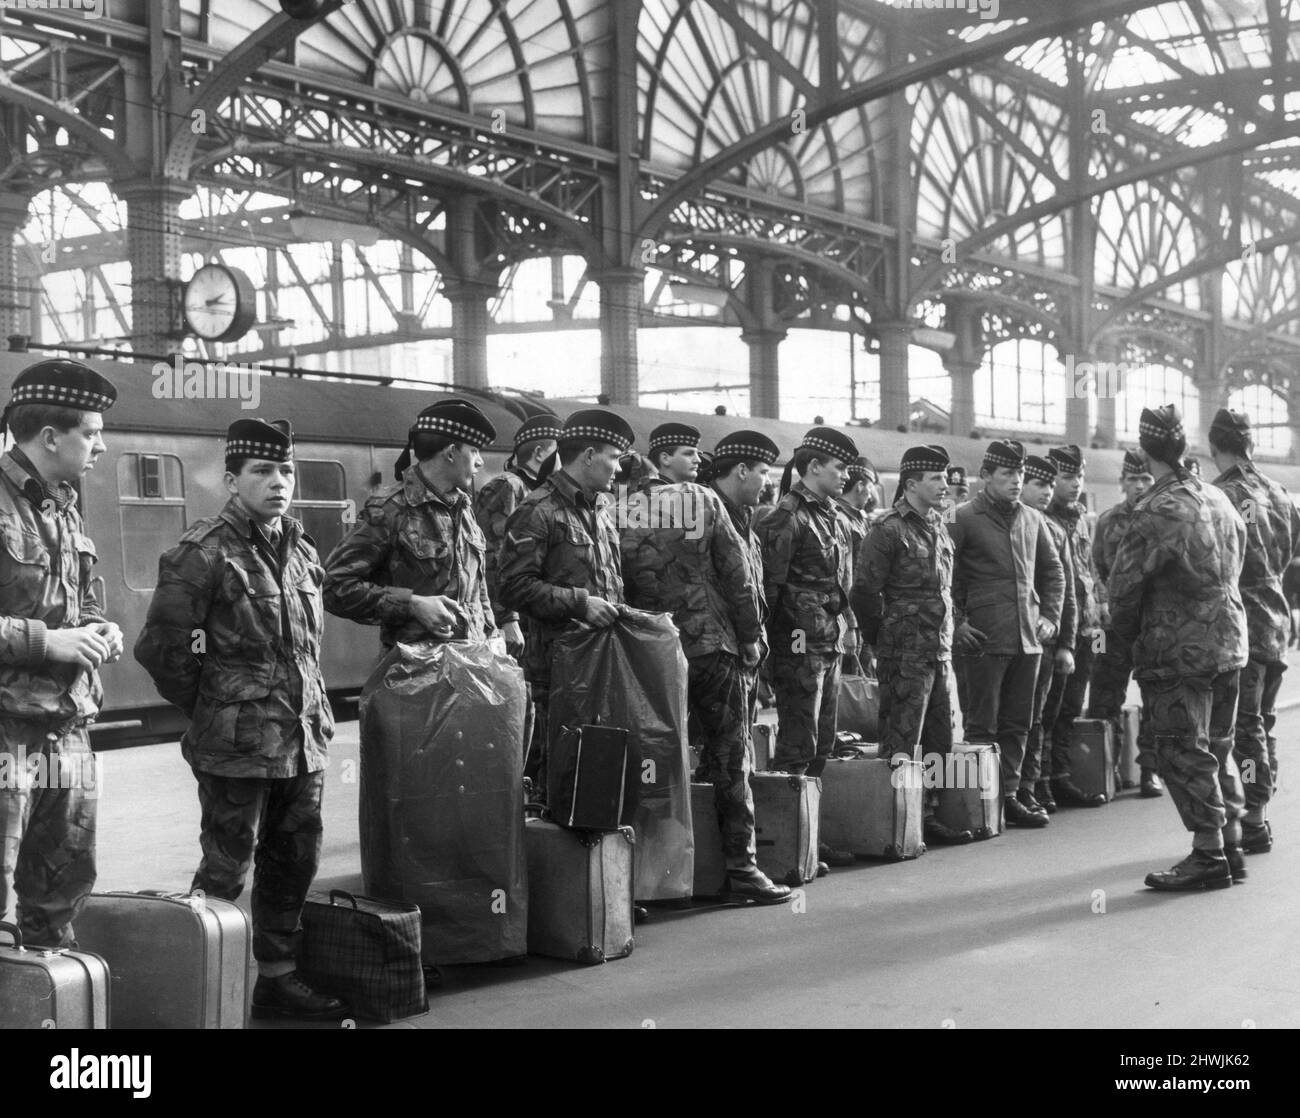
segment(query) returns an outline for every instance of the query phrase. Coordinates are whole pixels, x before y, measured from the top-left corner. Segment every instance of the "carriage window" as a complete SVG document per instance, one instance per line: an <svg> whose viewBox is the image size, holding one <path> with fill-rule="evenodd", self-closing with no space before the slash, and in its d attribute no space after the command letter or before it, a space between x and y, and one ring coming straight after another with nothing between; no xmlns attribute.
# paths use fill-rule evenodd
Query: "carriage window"
<svg viewBox="0 0 1300 1118"><path fill-rule="evenodd" d="M351 521L350 506L347 502L344 471L341 462L325 460L307 460L296 458L297 485L291 513L303 522L305 532L315 541L320 558L324 559L341 540L349 525L345 523L345 516Z"/></svg>
<svg viewBox="0 0 1300 1118"><path fill-rule="evenodd" d="M178 456L164 454L122 454L118 460L118 481L124 582L130 590L149 591L156 587L158 559L161 552L174 545L187 526L183 466Z"/></svg>

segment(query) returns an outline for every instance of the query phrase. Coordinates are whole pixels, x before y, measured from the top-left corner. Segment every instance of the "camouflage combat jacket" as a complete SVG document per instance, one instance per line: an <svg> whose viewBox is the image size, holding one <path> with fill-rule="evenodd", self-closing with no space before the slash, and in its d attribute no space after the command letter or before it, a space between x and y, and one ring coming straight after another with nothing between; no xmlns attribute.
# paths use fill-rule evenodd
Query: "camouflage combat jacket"
<svg viewBox="0 0 1300 1118"><path fill-rule="evenodd" d="M720 491L715 489L735 528L744 546L749 575L749 583L753 593L760 621L765 624L768 616L768 608L764 590L764 573L761 544L754 530L754 508L735 505Z"/></svg>
<svg viewBox="0 0 1300 1118"><path fill-rule="evenodd" d="M445 596L457 601L467 621L453 632L451 639L483 640L496 628L485 579L486 541L473 515L468 495L459 489L445 495L427 484L417 463L406 470L402 484L368 500L354 528L335 548L325 562L325 604L330 613L365 624L379 624L382 646L387 649L397 642L439 639L416 621L411 611L411 598Z"/></svg>
<svg viewBox="0 0 1300 1118"><path fill-rule="evenodd" d="M83 528L72 486L59 486L57 501L18 450L0 456L0 715L34 720L70 728L95 720L104 699L99 673L74 664L46 660L46 633L52 629L75 628L105 620L92 583L97 551Z"/></svg>
<svg viewBox="0 0 1300 1118"><path fill-rule="evenodd" d="M850 544L847 531L831 500L816 498L801 481L797 481L756 529L762 547L765 595L769 606L768 635L773 654L786 656L801 649L824 654L849 651L849 593L853 574L849 567Z"/></svg>
<svg viewBox="0 0 1300 1118"><path fill-rule="evenodd" d="M1042 652L1035 628L1040 617L1059 628L1064 595L1064 570L1043 515L1017 502L1005 507L983 492L944 515L954 546L953 601L958 625L964 620L987 636L982 652L997 655L1034 654Z"/></svg>
<svg viewBox="0 0 1300 1118"><path fill-rule="evenodd" d="M923 516L903 497L871 527L858 554L851 598L866 640L874 644L879 657L911 664L951 660L954 625L951 589L953 569L953 545L937 511Z"/></svg>
<svg viewBox="0 0 1300 1118"><path fill-rule="evenodd" d="M1061 618L1057 634L1049 641L1044 643L1055 648L1073 651L1078 633L1077 622L1075 569L1071 553L1071 539L1066 527L1056 519L1046 515L1044 522L1057 548L1057 553L1062 565L1064 580Z"/></svg>
<svg viewBox="0 0 1300 1118"><path fill-rule="evenodd" d="M182 741L182 753L195 769L228 777L285 778L323 770L334 725L319 664L324 617L321 596L323 574L314 545L296 518L282 517L279 573L263 554L257 526L237 499L231 499L218 516L198 520L160 560L158 582L133 655L151 676L160 695L192 719Z"/></svg>
<svg viewBox="0 0 1300 1118"><path fill-rule="evenodd" d="M1100 627L1100 611L1095 589L1095 577L1092 555L1092 541L1083 505L1077 502L1064 503L1053 500L1047 510L1046 517L1063 528L1068 537L1070 557L1072 561L1074 593L1078 635L1092 636ZM1058 647L1067 647L1058 636ZM1072 641L1068 647L1074 648Z"/></svg>
<svg viewBox="0 0 1300 1118"><path fill-rule="evenodd" d="M506 523L510 516L524 499L538 484L535 477L520 467L512 466L499 476L490 481L475 495L473 503L476 520L486 540L486 579L490 604L497 625L502 626L519 620L518 614L501 606L499 596L499 570Z"/></svg>
<svg viewBox="0 0 1300 1118"><path fill-rule="evenodd" d="M1147 679L1216 674L1245 666L1247 659L1246 616L1238 587L1246 539L1246 527L1224 493L1193 476L1171 473L1161 478L1137 505L1117 551L1108 586L1112 627L1119 639L1132 647L1135 678Z"/></svg>
<svg viewBox="0 0 1300 1118"><path fill-rule="evenodd" d="M846 532L849 545L849 571L855 571L862 544L870 527L867 514L844 501L842 497L836 496L834 502ZM857 631L859 626L856 611L851 608L844 613L850 630L846 637L850 649L856 648L859 642Z"/></svg>
<svg viewBox="0 0 1300 1118"><path fill-rule="evenodd" d="M1275 663L1284 660L1290 634L1291 618L1282 583L1285 572L1300 547L1300 515L1284 487L1261 474L1252 464L1232 466L1212 482L1223 491L1242 517L1246 531L1246 544L1239 589L1246 612L1250 656L1258 660Z"/></svg>
<svg viewBox="0 0 1300 1118"><path fill-rule="evenodd" d="M1096 578L1094 586L1099 605L1105 604L1109 610L1108 580L1119 544L1131 520L1133 507L1126 499L1100 513L1095 528L1092 553Z"/></svg>
<svg viewBox="0 0 1300 1118"><path fill-rule="evenodd" d="M583 618L588 597L597 596L617 606L624 603L619 536L602 495L590 500L569 474L559 469L524 500L507 522L500 567L500 594L503 605L528 617L533 624L528 625L523 663L527 680L543 688L549 686L551 645L570 621Z"/></svg>
<svg viewBox="0 0 1300 1118"><path fill-rule="evenodd" d="M657 485L628 497L620 540L624 588L628 603L644 611L672 613L687 658L723 651L738 656L738 645L760 641L761 625L745 547L718 495L711 489L692 483Z"/></svg>

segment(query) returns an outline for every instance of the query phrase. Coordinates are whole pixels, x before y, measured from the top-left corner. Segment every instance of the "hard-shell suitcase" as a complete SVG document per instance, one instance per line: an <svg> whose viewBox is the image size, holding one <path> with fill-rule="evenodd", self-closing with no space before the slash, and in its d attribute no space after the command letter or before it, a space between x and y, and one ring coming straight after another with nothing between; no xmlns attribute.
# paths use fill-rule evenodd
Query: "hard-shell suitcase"
<svg viewBox="0 0 1300 1118"><path fill-rule="evenodd" d="M528 952L592 965L627 956L633 951L633 874L635 837L630 826L607 832L570 830L538 818L527 819L524 832L529 893L527 938Z"/></svg>
<svg viewBox="0 0 1300 1118"><path fill-rule="evenodd" d="M758 868L775 882L795 886L814 880L817 871L820 828L821 784L818 779L777 772L752 773L750 781L754 804Z"/></svg>
<svg viewBox="0 0 1300 1118"><path fill-rule="evenodd" d="M1072 725L1069 756L1071 781L1086 795L1104 794L1109 802L1115 796L1113 727L1109 720L1077 718Z"/></svg>
<svg viewBox="0 0 1300 1118"><path fill-rule="evenodd" d="M949 755L945 758L942 779L937 781L938 795L935 815L938 821L956 830L969 830L979 840L999 835L1003 829L1000 789L1000 750L997 744L984 742L973 743L955 742Z"/></svg>
<svg viewBox="0 0 1300 1118"><path fill-rule="evenodd" d="M1121 736L1118 761L1119 778L1123 788L1128 789L1138 787L1140 780L1140 769L1138 763L1138 738L1142 709L1138 704L1127 704L1122 707L1120 719Z"/></svg>
<svg viewBox="0 0 1300 1118"><path fill-rule="evenodd" d="M879 728L879 683L877 679L859 675L841 675L837 712L837 729L861 734L868 741L877 741Z"/></svg>
<svg viewBox="0 0 1300 1118"><path fill-rule="evenodd" d="M13 924L0 923L0 933L12 936L12 944L0 943L0 1029L105 1029L109 1028L110 990L108 966L100 956L90 951L23 947L21 933Z"/></svg>
<svg viewBox="0 0 1300 1118"><path fill-rule="evenodd" d="M725 882L725 864L712 784L691 783L691 807L695 850L693 895L699 897L717 896Z"/></svg>
<svg viewBox="0 0 1300 1118"><path fill-rule="evenodd" d="M552 820L562 826L591 830L612 830L632 824L636 812L640 782L640 762L629 747L628 729L599 725L583 725L565 728L558 736L550 751L547 770L547 800Z"/></svg>
<svg viewBox="0 0 1300 1118"><path fill-rule="evenodd" d="M112 1005L111 1027L115 1029L241 1029L248 1023L251 934L249 916L234 903L196 893L191 895L154 892L112 892L91 895L76 925L78 944L104 957L111 971Z"/></svg>
<svg viewBox="0 0 1300 1118"><path fill-rule="evenodd" d="M775 741L776 727L769 723L755 723L752 728L753 760L753 772L765 772L771 770L772 757L775 749Z"/></svg>
<svg viewBox="0 0 1300 1118"><path fill-rule="evenodd" d="M864 856L900 860L914 858L925 851L922 833L923 765L915 761L890 762L882 758L830 758L822 774L821 815L821 841L833 848Z"/></svg>

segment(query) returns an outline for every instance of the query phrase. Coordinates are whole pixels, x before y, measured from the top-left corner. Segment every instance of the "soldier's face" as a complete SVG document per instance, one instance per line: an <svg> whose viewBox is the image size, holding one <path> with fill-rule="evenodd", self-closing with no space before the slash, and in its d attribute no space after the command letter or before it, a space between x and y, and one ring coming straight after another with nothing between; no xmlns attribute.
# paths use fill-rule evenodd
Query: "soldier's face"
<svg viewBox="0 0 1300 1118"><path fill-rule="evenodd" d="M1149 474L1144 473L1124 476L1121 480L1122 489L1127 500L1130 504L1134 504L1141 499L1154 483L1153 477Z"/></svg>
<svg viewBox="0 0 1300 1118"><path fill-rule="evenodd" d="M457 488L468 490L472 485L474 477L483 464L483 460L480 451L476 448L467 444L454 444L444 452L448 460L449 471Z"/></svg>
<svg viewBox="0 0 1300 1118"><path fill-rule="evenodd" d="M700 458L698 448L689 446L678 446L669 454L660 454L661 471L675 482L687 482L696 480L700 465Z"/></svg>
<svg viewBox="0 0 1300 1118"><path fill-rule="evenodd" d="M1056 480L1054 494L1056 499L1063 502L1073 502L1078 500L1083 488L1083 476L1082 472L1076 475L1059 474Z"/></svg>
<svg viewBox="0 0 1300 1118"><path fill-rule="evenodd" d="M582 487L593 492L608 492L612 490L613 479L617 471L622 452L615 446L608 444L586 448L576 461L579 468L579 475L577 479Z"/></svg>
<svg viewBox="0 0 1300 1118"><path fill-rule="evenodd" d="M1052 499L1055 489L1054 484L1037 478L1027 478L1020 497L1022 503L1039 511L1045 510Z"/></svg>
<svg viewBox="0 0 1300 1118"><path fill-rule="evenodd" d="M743 464L736 468L740 483L739 492L740 502L743 507L755 507L759 502L762 494L768 483L770 470L769 466L764 463L758 463L752 470Z"/></svg>
<svg viewBox="0 0 1300 1118"><path fill-rule="evenodd" d="M245 461L239 474L225 473L225 480L228 491L234 496L253 519L263 523L271 523L287 512L295 490L296 478L294 464L290 462L277 462L261 459L250 459Z"/></svg>
<svg viewBox="0 0 1300 1118"><path fill-rule="evenodd" d="M106 449L102 438L103 420L101 413L83 412L80 424L66 431L58 431L52 427L45 428L40 434L41 444L50 455L51 460L46 464L47 481L75 483L91 469Z"/></svg>
<svg viewBox="0 0 1300 1118"><path fill-rule="evenodd" d="M832 458L823 464L814 460L810 463L808 472L802 479L807 487L820 497L830 497L842 492L847 474L847 464L841 460Z"/></svg>
<svg viewBox="0 0 1300 1118"><path fill-rule="evenodd" d="M944 508L948 503L948 487L946 474L942 471L926 472L921 478L913 482L910 490L924 506L933 509Z"/></svg>
<svg viewBox="0 0 1300 1118"><path fill-rule="evenodd" d="M985 471L981 474L986 490L994 499L1004 502L1014 502L1018 500L1023 487L1023 470L1006 467L999 467L991 472Z"/></svg>

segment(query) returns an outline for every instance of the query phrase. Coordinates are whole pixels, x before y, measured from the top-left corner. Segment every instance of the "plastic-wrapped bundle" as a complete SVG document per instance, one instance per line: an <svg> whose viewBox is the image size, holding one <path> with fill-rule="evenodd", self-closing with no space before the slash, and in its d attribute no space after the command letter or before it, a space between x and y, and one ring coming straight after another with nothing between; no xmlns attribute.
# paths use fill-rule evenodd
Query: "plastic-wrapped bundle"
<svg viewBox="0 0 1300 1118"><path fill-rule="evenodd" d="M486 642L398 644L382 660L365 685L360 700L360 845L366 891L375 897L418 904L423 918L422 955L427 963L446 964L481 962L525 954L527 902L522 773L526 694L521 668L509 657Z"/></svg>
<svg viewBox="0 0 1300 1118"><path fill-rule="evenodd" d="M668 614L654 614L623 607L618 622L607 628L575 627L554 642L549 707L549 740L555 741L564 726L599 724L629 729L629 751L640 758L641 774L639 805L632 825L636 838L634 880L636 900L688 899L692 894L694 859L687 729L687 665L676 628Z"/></svg>

